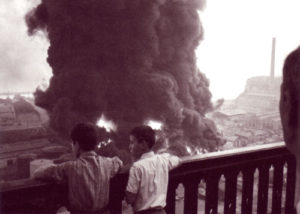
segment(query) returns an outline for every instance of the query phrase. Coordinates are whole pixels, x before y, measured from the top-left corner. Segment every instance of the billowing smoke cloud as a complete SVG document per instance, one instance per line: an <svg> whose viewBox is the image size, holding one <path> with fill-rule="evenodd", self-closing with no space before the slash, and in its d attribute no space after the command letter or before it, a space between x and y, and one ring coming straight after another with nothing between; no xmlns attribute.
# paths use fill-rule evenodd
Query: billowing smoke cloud
<svg viewBox="0 0 300 214"><path fill-rule="evenodd" d="M28 10L38 3L36 0L0 0L0 51L1 55L0 60L0 92L34 91L38 85L44 81L47 82L51 74L49 65L45 62L46 52L49 44L47 40L40 36L32 37L28 37L26 24L24 18Z"/></svg>
<svg viewBox="0 0 300 214"><path fill-rule="evenodd" d="M212 107L208 80L196 67L195 49L198 45L203 33L197 10L203 7L204 2L197 0L69 0L42 0L41 4L27 16L27 23L29 27L29 33L33 34L39 30L46 31L50 42L47 60L53 70L53 75L48 90L44 92L36 91L36 103L51 112L51 125L62 133L67 133L74 123L80 120L87 120L95 123L103 113L109 120L113 120L118 125L118 133L125 136L133 126L141 124L148 119L153 119L163 122L167 131L176 139L180 136L193 145L208 148L211 140L216 142L214 124L203 116Z"/></svg>

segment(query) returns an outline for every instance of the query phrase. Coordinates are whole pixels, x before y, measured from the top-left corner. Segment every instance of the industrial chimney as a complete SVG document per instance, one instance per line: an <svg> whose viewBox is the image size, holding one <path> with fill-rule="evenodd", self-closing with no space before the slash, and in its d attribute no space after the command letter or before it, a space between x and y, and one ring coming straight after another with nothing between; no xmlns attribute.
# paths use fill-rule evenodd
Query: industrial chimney
<svg viewBox="0 0 300 214"><path fill-rule="evenodd" d="M274 75L275 63L275 53L276 43L276 39L274 36L272 39L272 45L271 60L271 67L270 76L271 80L274 80L274 77L275 73Z"/></svg>

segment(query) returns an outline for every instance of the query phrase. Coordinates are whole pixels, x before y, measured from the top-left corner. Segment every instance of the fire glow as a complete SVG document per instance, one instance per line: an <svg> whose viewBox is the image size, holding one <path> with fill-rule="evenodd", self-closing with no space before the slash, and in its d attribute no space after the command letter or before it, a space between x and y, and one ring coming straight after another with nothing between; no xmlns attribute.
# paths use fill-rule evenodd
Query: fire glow
<svg viewBox="0 0 300 214"><path fill-rule="evenodd" d="M98 146L97 147L99 150L102 146L106 146L112 142L112 140L110 139L106 140L108 141L103 141L99 142Z"/></svg>
<svg viewBox="0 0 300 214"><path fill-rule="evenodd" d="M162 130L163 124L161 122L152 120L150 120L145 123L145 124L151 127L152 129L157 130Z"/></svg>
<svg viewBox="0 0 300 214"><path fill-rule="evenodd" d="M97 126L100 127L104 128L107 132L116 131L117 128L113 121L107 120L103 114L102 114L100 118L97 122Z"/></svg>
<svg viewBox="0 0 300 214"><path fill-rule="evenodd" d="M192 151L190 147L188 146L186 146L186 149L189 154L192 154Z"/></svg>

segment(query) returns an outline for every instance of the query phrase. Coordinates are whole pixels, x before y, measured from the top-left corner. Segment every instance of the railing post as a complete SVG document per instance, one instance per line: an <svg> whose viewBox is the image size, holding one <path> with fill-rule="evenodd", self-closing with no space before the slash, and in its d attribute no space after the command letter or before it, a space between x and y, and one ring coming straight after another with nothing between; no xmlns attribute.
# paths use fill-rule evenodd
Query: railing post
<svg viewBox="0 0 300 214"><path fill-rule="evenodd" d="M191 177L187 178L183 184L185 189L184 194L184 213L193 214L197 214L198 196L198 188L200 180L198 179L197 179L196 175L193 177Z"/></svg>
<svg viewBox="0 0 300 214"><path fill-rule="evenodd" d="M217 207L218 209L218 196L219 184L220 174L216 171L208 173L208 174L206 178L206 191L205 210L205 214L217 214L218 212Z"/></svg>
<svg viewBox="0 0 300 214"><path fill-rule="evenodd" d="M267 213L268 197L269 179L269 172L270 164L265 164L260 167L259 168L259 179L258 196L257 213L260 214L265 214Z"/></svg>
<svg viewBox="0 0 300 214"><path fill-rule="evenodd" d="M224 214L235 214L236 208L236 201L237 183L237 179L238 171L234 170L229 171L231 172L225 173L226 184L225 185L225 195L224 210Z"/></svg>
<svg viewBox="0 0 300 214"><path fill-rule="evenodd" d="M294 156L287 160L287 175L286 192L286 196L285 209L285 213L287 214L291 213L295 213L294 203L295 197L295 192L296 174L296 160Z"/></svg>
<svg viewBox="0 0 300 214"><path fill-rule="evenodd" d="M273 214L277 214L281 213L281 202L282 196L283 178L283 168L284 162L281 160L278 161L278 162L274 164L274 168L273 183L273 187L272 206L272 212Z"/></svg>
<svg viewBox="0 0 300 214"><path fill-rule="evenodd" d="M254 167L251 167L243 169L243 181L242 200L242 214L247 214L252 213L253 194L253 190L254 176L255 169Z"/></svg>
<svg viewBox="0 0 300 214"><path fill-rule="evenodd" d="M176 196L176 189L178 185L178 183L175 178L169 180L167 196L166 204L166 208L165 209L167 214L175 214L175 210Z"/></svg>

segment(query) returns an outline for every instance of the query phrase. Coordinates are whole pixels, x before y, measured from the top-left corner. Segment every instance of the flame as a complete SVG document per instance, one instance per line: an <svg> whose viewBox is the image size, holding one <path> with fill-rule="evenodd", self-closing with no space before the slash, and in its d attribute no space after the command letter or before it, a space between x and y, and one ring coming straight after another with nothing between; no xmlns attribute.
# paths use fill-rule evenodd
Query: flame
<svg viewBox="0 0 300 214"><path fill-rule="evenodd" d="M193 153L192 152L191 148L188 146L186 146L186 149L189 154Z"/></svg>
<svg viewBox="0 0 300 214"><path fill-rule="evenodd" d="M97 122L97 126L100 127L105 128L105 129L107 132L116 131L117 128L113 121L107 120L103 114L102 114L100 118Z"/></svg>
<svg viewBox="0 0 300 214"><path fill-rule="evenodd" d="M164 124L158 121L150 120L148 120L145 124L151 127L152 129L157 130L162 130L163 125Z"/></svg>
<svg viewBox="0 0 300 214"><path fill-rule="evenodd" d="M99 143L97 147L98 147L99 150L102 146L106 146L112 142L112 141L113 140L109 139L106 141L102 141Z"/></svg>
<svg viewBox="0 0 300 214"><path fill-rule="evenodd" d="M196 147L195 152L197 155L202 154L201 150L198 148L197 149Z"/></svg>

